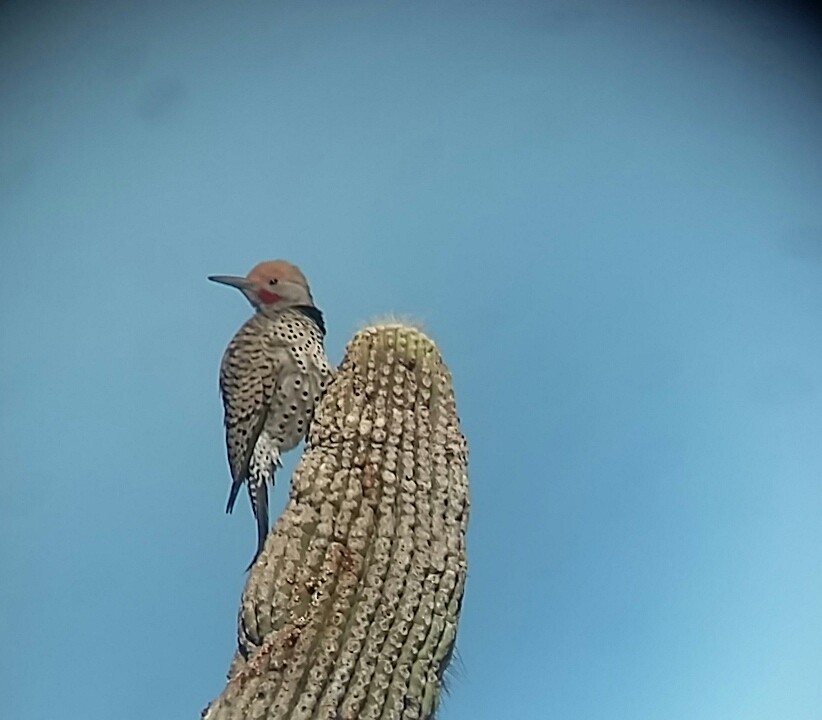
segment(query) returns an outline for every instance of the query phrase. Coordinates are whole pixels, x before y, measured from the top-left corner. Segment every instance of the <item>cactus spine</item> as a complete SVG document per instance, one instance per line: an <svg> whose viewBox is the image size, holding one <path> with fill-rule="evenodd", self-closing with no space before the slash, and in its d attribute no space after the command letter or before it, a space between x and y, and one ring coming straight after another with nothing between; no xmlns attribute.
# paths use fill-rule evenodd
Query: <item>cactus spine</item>
<svg viewBox="0 0 822 720"><path fill-rule="evenodd" d="M466 444L459 428L450 376L434 343L417 329L393 324L365 328L351 340L338 373L312 421L307 447L295 471L288 504L269 535L264 550L248 577L239 612L238 645L225 689L203 712L204 720L307 720L314 718L349 720L424 720L433 716L441 688L443 672L452 654L466 575L465 534L468 515Z"/></svg>

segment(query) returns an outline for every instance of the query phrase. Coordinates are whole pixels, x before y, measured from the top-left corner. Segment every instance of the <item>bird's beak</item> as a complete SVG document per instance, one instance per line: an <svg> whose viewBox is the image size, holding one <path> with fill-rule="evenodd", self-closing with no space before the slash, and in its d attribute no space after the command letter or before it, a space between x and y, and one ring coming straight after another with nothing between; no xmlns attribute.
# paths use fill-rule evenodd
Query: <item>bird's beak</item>
<svg viewBox="0 0 822 720"><path fill-rule="evenodd" d="M208 279L214 282L230 286L244 291L252 289L253 285L247 278L239 276L216 275L214 276L209 276Z"/></svg>

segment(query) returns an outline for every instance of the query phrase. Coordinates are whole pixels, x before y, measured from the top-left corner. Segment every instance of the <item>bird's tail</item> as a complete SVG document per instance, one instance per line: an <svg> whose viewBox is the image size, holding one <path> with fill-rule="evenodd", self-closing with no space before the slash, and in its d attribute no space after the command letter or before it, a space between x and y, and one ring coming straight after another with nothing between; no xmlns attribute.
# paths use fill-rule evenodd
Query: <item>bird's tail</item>
<svg viewBox="0 0 822 720"><path fill-rule="evenodd" d="M246 570L249 570L260 554L263 548L269 529L268 488L268 483L264 480L256 482L249 477L248 486L248 490L253 512L255 516L257 524L257 548L254 557Z"/></svg>
<svg viewBox="0 0 822 720"><path fill-rule="evenodd" d="M228 514L232 513L239 491L244 481L240 480L232 482L228 499L225 512Z"/></svg>

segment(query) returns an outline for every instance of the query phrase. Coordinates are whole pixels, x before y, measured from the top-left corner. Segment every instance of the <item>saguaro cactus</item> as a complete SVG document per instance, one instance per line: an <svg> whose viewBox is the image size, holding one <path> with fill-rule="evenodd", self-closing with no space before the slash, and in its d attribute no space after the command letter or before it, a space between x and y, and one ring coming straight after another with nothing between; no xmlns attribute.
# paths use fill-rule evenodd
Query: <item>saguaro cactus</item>
<svg viewBox="0 0 822 720"><path fill-rule="evenodd" d="M312 717L345 720L431 718L436 707L445 668L452 654L466 575L465 538L468 510L465 440L459 428L450 376L434 343L416 328L390 324L363 329L350 341L342 364L313 421L305 451L293 475L289 502L269 535L263 552L249 574L239 613L238 645L224 691L203 711L204 720L306 720Z"/></svg>

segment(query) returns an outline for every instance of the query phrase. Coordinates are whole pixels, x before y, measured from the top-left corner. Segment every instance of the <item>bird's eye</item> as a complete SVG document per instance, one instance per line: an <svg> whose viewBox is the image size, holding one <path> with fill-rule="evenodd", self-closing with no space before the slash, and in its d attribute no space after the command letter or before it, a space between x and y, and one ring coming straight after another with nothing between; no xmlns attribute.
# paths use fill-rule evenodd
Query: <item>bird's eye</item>
<svg viewBox="0 0 822 720"><path fill-rule="evenodd" d="M270 278L269 284L272 286L276 285L278 283L278 279L274 278L272 278L271 280Z"/></svg>

